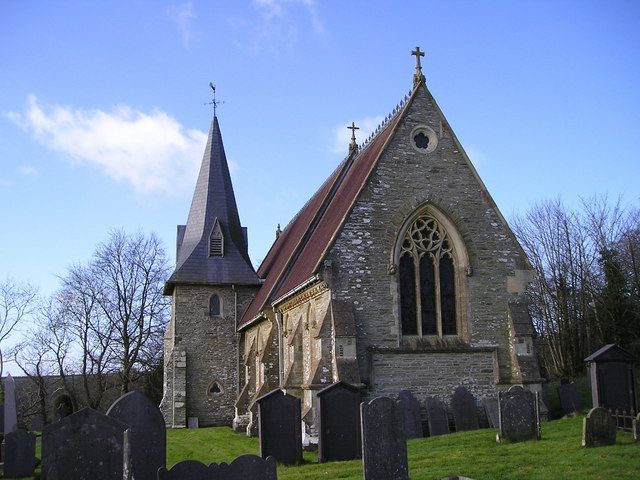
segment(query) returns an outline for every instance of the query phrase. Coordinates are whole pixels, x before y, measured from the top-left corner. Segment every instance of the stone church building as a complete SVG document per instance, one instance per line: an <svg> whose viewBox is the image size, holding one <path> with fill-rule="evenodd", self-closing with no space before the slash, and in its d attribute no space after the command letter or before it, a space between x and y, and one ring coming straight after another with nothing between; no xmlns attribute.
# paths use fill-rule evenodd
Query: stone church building
<svg viewBox="0 0 640 480"><path fill-rule="evenodd" d="M497 396L497 392L517 383L536 391L542 382L533 349L531 321L522 296L533 274L525 254L425 84L417 48L413 88L366 142L357 145L353 135L348 155L277 237L256 273L247 251L247 230L240 222L217 116L213 118L186 225L177 226L177 267L166 283L164 294L172 296L172 318L165 337L163 410L168 426L183 427L195 416L201 425L233 425L237 429L255 433L256 399L277 387L301 398L304 423L314 427L316 392L334 382L343 381L361 388L364 398L395 394L406 388L423 401L427 394L448 401L456 386L465 385L478 399Z"/></svg>

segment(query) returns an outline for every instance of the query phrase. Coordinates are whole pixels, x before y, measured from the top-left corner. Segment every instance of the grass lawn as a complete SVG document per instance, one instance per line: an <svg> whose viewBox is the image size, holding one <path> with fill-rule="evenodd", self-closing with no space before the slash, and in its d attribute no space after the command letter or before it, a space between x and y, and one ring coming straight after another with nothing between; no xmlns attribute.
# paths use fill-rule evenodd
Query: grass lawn
<svg viewBox="0 0 640 480"><path fill-rule="evenodd" d="M448 475L463 475L478 480L511 479L534 479L619 480L640 478L640 443L634 443L632 435L619 432L615 446L587 449L581 448L582 416L567 418L542 424L542 440L513 444L496 444L495 439L495 430L486 429L431 438L417 439L408 442L410 476L412 480L438 479ZM169 430L167 462L170 466L183 459L196 459L205 463L228 461L243 453L258 453L258 440L234 433L230 428L219 427L194 430ZM278 479L362 479L361 460L317 464L315 453L305 453L305 464L297 467L278 466Z"/></svg>

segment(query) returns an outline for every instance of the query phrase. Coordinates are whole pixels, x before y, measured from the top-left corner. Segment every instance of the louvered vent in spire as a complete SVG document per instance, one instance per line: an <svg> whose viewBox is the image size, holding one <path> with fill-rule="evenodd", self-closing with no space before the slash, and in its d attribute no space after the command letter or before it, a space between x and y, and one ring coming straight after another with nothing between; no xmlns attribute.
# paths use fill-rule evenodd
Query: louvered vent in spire
<svg viewBox="0 0 640 480"><path fill-rule="evenodd" d="M216 219L213 229L212 229L209 241L209 257L218 256L224 256L224 239L220 224Z"/></svg>

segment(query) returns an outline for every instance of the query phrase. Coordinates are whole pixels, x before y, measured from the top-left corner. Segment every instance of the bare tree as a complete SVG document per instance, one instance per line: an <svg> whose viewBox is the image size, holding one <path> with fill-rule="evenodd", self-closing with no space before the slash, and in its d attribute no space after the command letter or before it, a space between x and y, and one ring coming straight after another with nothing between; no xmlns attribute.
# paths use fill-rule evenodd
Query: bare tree
<svg viewBox="0 0 640 480"><path fill-rule="evenodd" d="M129 392L131 383L137 380L141 374L156 364L158 353L155 347L160 344L168 316L168 299L162 295L162 289L169 272L169 268L164 250L158 238L152 234L148 237L140 233L129 235L122 231L113 231L106 242L100 245L96 251L91 266L92 275L98 291L97 302L113 331L110 338L109 345L117 363L122 393Z"/></svg>
<svg viewBox="0 0 640 480"><path fill-rule="evenodd" d="M583 369L583 358L597 348L609 342L623 343L633 341L638 332L638 302L633 299L638 241L633 233L639 231L637 215L623 208L620 200L612 203L605 196L583 200L581 209L569 210L557 199L536 204L523 216L517 217L514 223L514 231L530 259L537 275L528 292L534 325L538 333L542 364L551 376L574 375Z"/></svg>
<svg viewBox="0 0 640 480"><path fill-rule="evenodd" d="M5 343L18 325L34 311L37 294L37 289L29 284L20 282L7 276L3 281L0 281L0 378L3 374L4 360L3 350Z"/></svg>

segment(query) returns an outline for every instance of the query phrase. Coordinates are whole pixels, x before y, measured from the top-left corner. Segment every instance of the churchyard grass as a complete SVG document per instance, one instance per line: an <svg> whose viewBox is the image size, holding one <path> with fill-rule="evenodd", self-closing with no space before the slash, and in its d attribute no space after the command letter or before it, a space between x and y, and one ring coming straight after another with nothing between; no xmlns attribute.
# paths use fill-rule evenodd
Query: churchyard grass
<svg viewBox="0 0 640 480"><path fill-rule="evenodd" d="M508 444L497 444L495 440L496 430L486 429L427 438L408 440L408 449L410 479L415 480L437 479L447 475L463 475L479 480L510 479L555 479L560 478L568 480L637 479L640 471L640 443L636 444L630 434L618 432L616 445L612 446L586 449L581 447L582 423L583 414L575 417L542 423L542 440ZM229 461L243 453L259 453L258 440L237 434L228 428L208 428L195 430L169 430L167 440L168 450L167 461L168 467L181 460L190 458L205 462L218 461ZM316 464L317 454L305 452L304 456L306 463L300 466L278 467L278 480L349 479L362 479L361 461L335 462Z"/></svg>

